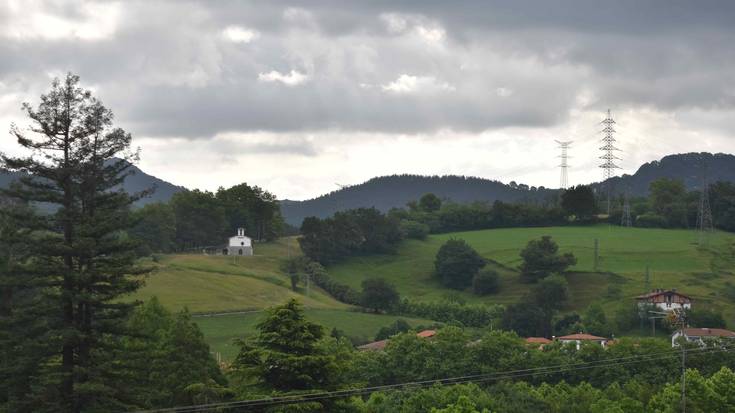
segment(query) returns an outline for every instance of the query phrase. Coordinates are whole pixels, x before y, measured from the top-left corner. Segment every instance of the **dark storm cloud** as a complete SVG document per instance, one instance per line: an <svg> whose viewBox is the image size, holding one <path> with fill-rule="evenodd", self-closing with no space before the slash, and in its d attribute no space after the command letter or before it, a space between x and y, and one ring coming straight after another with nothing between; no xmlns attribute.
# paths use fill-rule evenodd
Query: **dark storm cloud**
<svg viewBox="0 0 735 413"><path fill-rule="evenodd" d="M471 132L515 126L551 126L565 121L572 109L641 106L663 110L729 108L735 106L735 64L735 2L632 1L608 2L573 1L452 1L309 1L202 2L124 2L118 9L117 26L111 36L93 40L64 37L50 39L42 36L6 37L0 43L0 83L46 86L48 73L76 72L96 88L124 125L139 135L171 137L206 138L228 132L333 130L416 133L448 129ZM67 5L43 9L47 13L73 20L89 18L76 7ZM252 40L236 43L223 37L222 31L230 25L254 32ZM0 7L0 23L12 24L12 14ZM264 151L279 151L278 144L262 143ZM296 152L311 153L317 149L306 145Z"/></svg>

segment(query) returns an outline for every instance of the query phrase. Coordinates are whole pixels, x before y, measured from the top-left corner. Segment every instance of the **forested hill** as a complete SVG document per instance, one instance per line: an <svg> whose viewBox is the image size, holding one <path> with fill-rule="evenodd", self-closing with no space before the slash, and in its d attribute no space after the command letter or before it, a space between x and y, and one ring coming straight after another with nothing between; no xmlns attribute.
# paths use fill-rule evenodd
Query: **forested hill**
<svg viewBox="0 0 735 413"><path fill-rule="evenodd" d="M682 180L688 190L694 190L702 187L703 177L707 177L708 182L725 181L735 182L735 155L720 153L715 154L709 153L686 153L667 156L658 161L654 161L643 164L633 175L624 175L609 179L612 190L617 193L629 192L632 196L647 196L650 182L663 177ZM604 183L596 183L591 186L597 189L602 189Z"/></svg>
<svg viewBox="0 0 735 413"><path fill-rule="evenodd" d="M167 202L175 193L186 190L186 188L175 185L144 172L135 166L131 166L134 174L126 178L123 187L128 193L136 193L155 186L155 192L150 196L142 199L138 201L137 205L142 206L154 202ZM0 188L5 188L13 181L17 179L21 175L18 173L11 173L0 170Z"/></svg>
<svg viewBox="0 0 735 413"><path fill-rule="evenodd" d="M385 211L393 207L400 207L426 193L431 192L442 198L461 203L476 201L529 201L542 203L554 198L555 190L541 187L541 189L513 183L507 185L500 182L476 177L446 176L394 175L374 178L362 184L349 187L306 201L281 201L282 212L287 222L293 225L300 225L304 217L315 216L323 218L332 214L336 211L353 208L374 206L379 209ZM683 180L688 190L699 189L706 169L709 182L722 181L735 181L735 156L729 154L693 153L667 155L660 160L644 164L632 175L624 175L610 179L613 192L621 193L627 190L634 196L647 196L650 182L663 177ZM598 182L591 185L597 190L604 190L603 183ZM557 170L549 172L556 174Z"/></svg>
<svg viewBox="0 0 735 413"><path fill-rule="evenodd" d="M529 187L522 184L518 185L513 182L506 184L496 181L481 178L450 175L444 176L390 175L371 179L364 183L344 188L310 200L302 201L281 201L282 213L287 222L293 225L300 225L303 219L308 216L327 217L336 211L361 207L375 207L383 211L396 207L404 207L408 201L416 200L426 193L431 192L442 198L461 203L477 201L493 201L498 200L512 202L516 201L543 202L553 199L555 191L544 188Z"/></svg>

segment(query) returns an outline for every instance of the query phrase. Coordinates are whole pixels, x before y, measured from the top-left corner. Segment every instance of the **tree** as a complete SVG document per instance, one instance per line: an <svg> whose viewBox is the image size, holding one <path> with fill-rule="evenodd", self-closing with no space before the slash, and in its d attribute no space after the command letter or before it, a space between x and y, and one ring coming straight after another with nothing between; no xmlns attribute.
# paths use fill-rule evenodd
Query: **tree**
<svg viewBox="0 0 735 413"><path fill-rule="evenodd" d="M584 314L582 319L586 332L594 335L603 336L609 336L611 332L606 315L602 306L598 303L593 303L588 308Z"/></svg>
<svg viewBox="0 0 735 413"><path fill-rule="evenodd" d="M539 240L533 240L529 241L526 247L521 251L520 255L523 260L521 267L521 274L524 279L530 282L535 282L548 276L553 273L560 273L566 270L570 266L575 265L577 261L575 257L570 253L566 253L561 256L558 252L558 245L554 242L550 236L544 236Z"/></svg>
<svg viewBox="0 0 735 413"><path fill-rule="evenodd" d="M499 275L497 271L485 268L479 271L473 278L473 292L478 295L485 295L495 293L499 290L500 284Z"/></svg>
<svg viewBox="0 0 735 413"><path fill-rule="evenodd" d="M363 307L369 308L377 313L382 310L389 310L397 305L400 299L399 295L394 286L390 284L381 278L371 278L363 281L362 284L361 303Z"/></svg>
<svg viewBox="0 0 735 413"><path fill-rule="evenodd" d="M257 186L251 187L244 183L225 189L220 187L215 194L216 198L220 204L224 208L228 229L233 232L240 227L245 227L247 233L257 240L274 240L281 234L283 225L283 219L280 213L280 208L275 196Z"/></svg>
<svg viewBox="0 0 735 413"><path fill-rule="evenodd" d="M688 323L693 327L710 328L726 328L726 323L722 314L711 309L699 308L688 311L687 314Z"/></svg>
<svg viewBox="0 0 735 413"><path fill-rule="evenodd" d="M240 351L231 368L245 385L252 383L265 392L273 391L284 392L301 390L328 389L332 387L332 377L335 372L335 360L333 356L322 351L317 344L324 335L323 327L306 320L301 306L296 300L292 299L285 304L268 309L266 318L256 326L258 331L252 338L240 341Z"/></svg>
<svg viewBox="0 0 735 413"><path fill-rule="evenodd" d="M567 280L562 276L556 275L540 280L531 290L531 296L533 304L544 311L550 312L563 308L569 297L569 290Z"/></svg>
<svg viewBox="0 0 735 413"><path fill-rule="evenodd" d="M413 239L417 239L422 240L426 239L430 231L429 226L423 223L411 220L402 220L400 223L400 229L404 238Z"/></svg>
<svg viewBox="0 0 735 413"><path fill-rule="evenodd" d="M594 193L590 187L586 185L579 185L568 189L563 192L561 205L563 210L569 215L573 215L579 220L584 220L592 217L596 211L596 202Z"/></svg>
<svg viewBox="0 0 735 413"><path fill-rule="evenodd" d="M432 193L427 193L422 196L419 201L419 207L422 211L429 212L433 212L437 211L441 208L442 202L439 197Z"/></svg>
<svg viewBox="0 0 735 413"><path fill-rule="evenodd" d="M434 263L436 274L446 287L457 289L464 289L470 285L474 276L481 268L485 266L485 260L470 246L464 240L454 239L450 239L442 245L437 253Z"/></svg>
<svg viewBox="0 0 735 413"><path fill-rule="evenodd" d="M221 244L228 235L225 211L224 207L218 202L213 193L206 191L194 190L178 192L171 197L170 204L175 214L176 230L176 241L178 248L183 249Z"/></svg>
<svg viewBox="0 0 735 413"><path fill-rule="evenodd" d="M38 219L40 231L34 232L32 242L44 247L33 250L34 260L25 273L42 274L46 307L44 313L37 316L47 324L44 333L29 340L45 340L49 350L41 356L46 361L34 377L43 376L43 381L33 386L33 392L43 393L47 409L68 412L87 410L120 410L122 403L111 356L124 332L124 321L135 304L119 300L139 287L142 270L135 265L135 243L123 235L132 225L129 208L142 194L132 195L116 190L130 172L131 163L137 159L137 154L129 152L131 135L112 127L113 114L86 90L80 88L78 76L69 74L62 80L55 79L49 92L41 96L41 103L35 108L26 103L23 108L33 124L26 130L13 125L11 132L31 155L18 157L2 156L2 167L26 174L19 186L7 192L9 196L29 203L44 202L56 207L54 214ZM27 279L21 276L17 283L26 283ZM31 399L39 394L28 394Z"/></svg>
<svg viewBox="0 0 735 413"><path fill-rule="evenodd" d="M176 227L176 217L173 210L169 204L165 203L151 203L135 211L134 214L135 225L130 231L131 236L140 241L143 248L142 255L147 255L152 252L169 252L173 251L175 247Z"/></svg>
<svg viewBox="0 0 735 413"><path fill-rule="evenodd" d="M652 207L655 213L665 218L668 226L679 226L684 227L688 226L687 219L686 190L682 181L668 178L660 178L650 183L649 189Z"/></svg>

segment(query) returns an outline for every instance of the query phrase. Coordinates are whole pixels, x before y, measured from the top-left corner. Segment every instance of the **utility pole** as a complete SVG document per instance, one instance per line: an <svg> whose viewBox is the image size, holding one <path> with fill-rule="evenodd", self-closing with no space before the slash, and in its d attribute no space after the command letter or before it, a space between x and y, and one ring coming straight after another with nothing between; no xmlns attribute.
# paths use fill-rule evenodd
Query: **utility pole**
<svg viewBox="0 0 735 413"><path fill-rule="evenodd" d="M561 150L561 155L560 153L559 158L561 158L560 169L560 189L566 190L568 186L568 168L569 166L567 162L568 158L568 150L573 141L563 141L555 140Z"/></svg>
<svg viewBox="0 0 735 413"><path fill-rule="evenodd" d="M594 250L593 267L594 271L597 271L599 266L599 241L596 237L594 240Z"/></svg>
<svg viewBox="0 0 735 413"><path fill-rule="evenodd" d="M620 167L614 162L621 159L614 155L614 151L621 151L615 145L616 140L614 136L615 132L614 126L616 123L612 117L609 109L608 109L606 118L600 123L605 126L601 132L605 134L602 140L603 146L599 148L603 153L603 155L599 157L604 161L599 167L603 169L603 183L605 184L607 193L607 213L609 216L611 209L611 184L610 179L615 175L615 169L620 169Z"/></svg>

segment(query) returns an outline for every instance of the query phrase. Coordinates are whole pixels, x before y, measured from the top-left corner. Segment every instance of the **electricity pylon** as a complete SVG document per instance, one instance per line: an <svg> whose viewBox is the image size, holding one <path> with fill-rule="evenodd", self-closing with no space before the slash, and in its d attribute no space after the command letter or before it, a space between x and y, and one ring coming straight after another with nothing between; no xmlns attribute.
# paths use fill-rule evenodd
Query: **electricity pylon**
<svg viewBox="0 0 735 413"><path fill-rule="evenodd" d="M617 160L621 160L613 152L621 150L615 146L616 140L614 136L615 132L614 126L616 123L612 118L610 110L608 109L606 118L600 123L605 126L601 132L605 134L602 140L603 146L599 148L603 153L603 155L599 157L604 161L599 167L603 169L603 176L605 185L607 190L607 214L610 215L611 205L611 186L609 179L615 175L615 169L621 169L615 162Z"/></svg>
<svg viewBox="0 0 735 413"><path fill-rule="evenodd" d="M567 161L568 159L568 150L573 141L563 141L555 140L561 150L561 154L558 156L561 158L560 169L560 189L565 190L568 186L568 168L569 166Z"/></svg>

